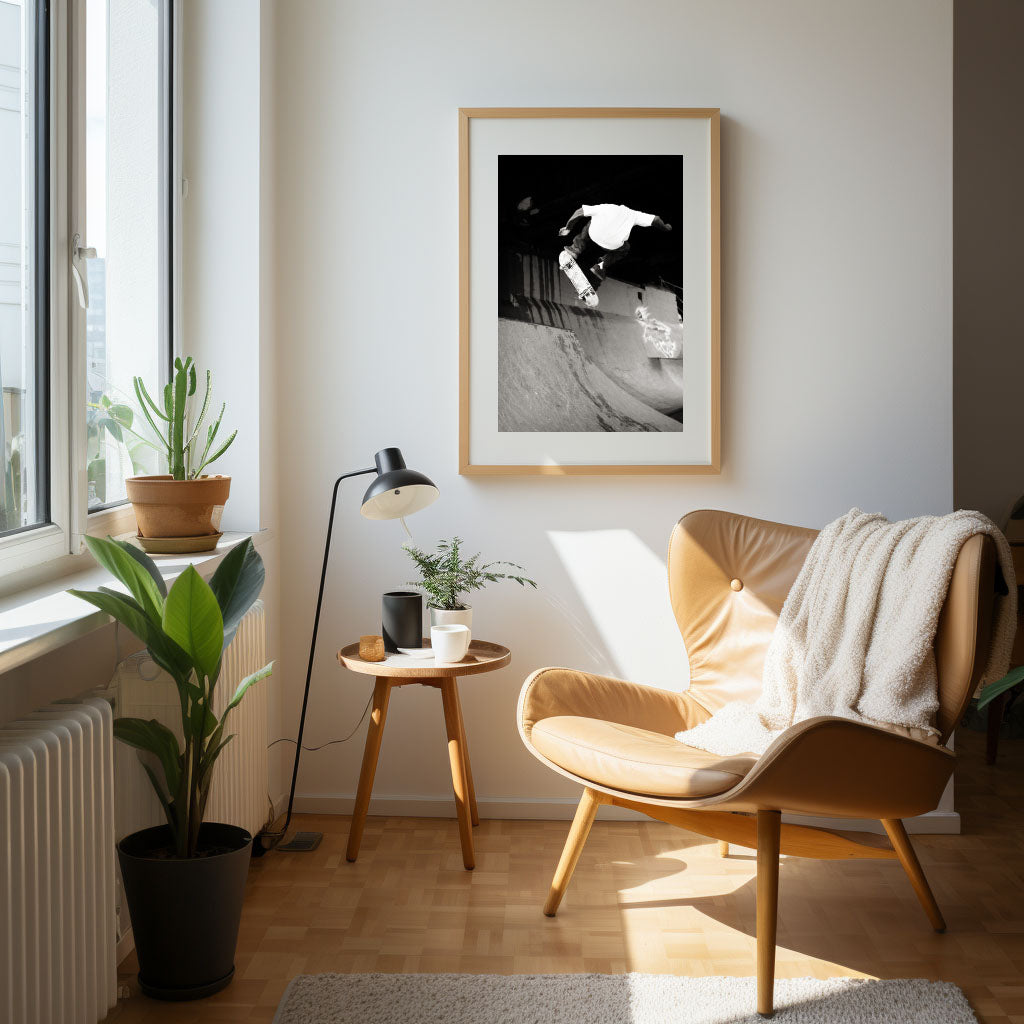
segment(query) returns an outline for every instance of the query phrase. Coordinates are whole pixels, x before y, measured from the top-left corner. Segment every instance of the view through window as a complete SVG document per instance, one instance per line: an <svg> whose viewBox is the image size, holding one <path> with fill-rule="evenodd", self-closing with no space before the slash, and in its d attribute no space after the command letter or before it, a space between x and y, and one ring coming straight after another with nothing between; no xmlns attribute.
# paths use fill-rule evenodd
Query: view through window
<svg viewBox="0 0 1024 1024"><path fill-rule="evenodd" d="M45 269L47 265L46 222L46 103L36 86L38 78L45 83L45 67L39 68L37 10L31 0L0 0L0 412L0 457L3 473L0 485L0 536L48 521L48 395Z"/></svg>
<svg viewBox="0 0 1024 1024"><path fill-rule="evenodd" d="M170 0L86 0L86 209L87 243L97 255L87 260L89 303L86 315L88 508L93 511L126 500L126 477L164 471L157 452L145 442L153 437L138 406L132 378L142 376L151 395L159 396L166 381L170 347Z"/></svg>

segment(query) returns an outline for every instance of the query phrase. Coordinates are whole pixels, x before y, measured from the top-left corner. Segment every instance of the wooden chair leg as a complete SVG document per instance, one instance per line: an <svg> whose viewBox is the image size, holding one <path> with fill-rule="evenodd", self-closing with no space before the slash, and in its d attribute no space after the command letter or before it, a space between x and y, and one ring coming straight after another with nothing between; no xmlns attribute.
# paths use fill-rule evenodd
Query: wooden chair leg
<svg viewBox="0 0 1024 1024"><path fill-rule="evenodd" d="M939 932L945 932L946 925L901 819L881 819L894 850L915 891L921 905L934 929Z"/></svg>
<svg viewBox="0 0 1024 1024"><path fill-rule="evenodd" d="M729 856L730 843L724 840L718 840L718 852L720 857L725 858Z"/></svg>
<svg viewBox="0 0 1024 1024"><path fill-rule="evenodd" d="M761 1016L770 1017L773 1013L774 979L776 951L779 864L781 821L781 812L772 810L758 810L757 815L756 932L757 954L757 1011Z"/></svg>
<svg viewBox="0 0 1024 1024"><path fill-rule="evenodd" d="M357 858L370 800L378 757L382 741L390 690L390 680L385 677L378 677L375 683L370 723L369 724L348 841L346 859L353 863Z"/></svg>
<svg viewBox="0 0 1024 1024"><path fill-rule="evenodd" d="M601 801L593 790L585 787L559 861L543 911L546 916L554 917L580 857Z"/></svg>

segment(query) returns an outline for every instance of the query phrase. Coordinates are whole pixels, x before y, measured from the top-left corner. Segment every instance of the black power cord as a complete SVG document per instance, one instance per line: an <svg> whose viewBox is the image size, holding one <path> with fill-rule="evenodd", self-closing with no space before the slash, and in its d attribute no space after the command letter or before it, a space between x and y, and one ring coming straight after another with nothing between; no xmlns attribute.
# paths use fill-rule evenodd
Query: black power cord
<svg viewBox="0 0 1024 1024"><path fill-rule="evenodd" d="M253 843L253 856L258 857L278 846L285 834L285 829L278 831L272 831L268 828L264 828L257 837L259 841ZM351 731L344 737L331 740L319 745L312 746L303 744L301 749L309 751L318 751L333 745L344 743L352 739L365 720L372 703L372 691L359 719ZM289 737L283 737L270 742L267 747L268 750L281 743L297 744L297 740ZM269 792L267 793L268 806L273 807L273 801Z"/></svg>

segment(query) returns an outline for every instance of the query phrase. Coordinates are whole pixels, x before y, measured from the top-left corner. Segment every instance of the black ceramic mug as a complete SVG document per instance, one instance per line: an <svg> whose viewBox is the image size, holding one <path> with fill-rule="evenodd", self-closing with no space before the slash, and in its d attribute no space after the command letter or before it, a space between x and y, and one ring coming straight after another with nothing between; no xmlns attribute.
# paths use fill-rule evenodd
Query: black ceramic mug
<svg viewBox="0 0 1024 1024"><path fill-rule="evenodd" d="M385 593L382 599L382 634L386 651L393 653L400 648L420 648L422 644L422 597L419 593L398 591Z"/></svg>

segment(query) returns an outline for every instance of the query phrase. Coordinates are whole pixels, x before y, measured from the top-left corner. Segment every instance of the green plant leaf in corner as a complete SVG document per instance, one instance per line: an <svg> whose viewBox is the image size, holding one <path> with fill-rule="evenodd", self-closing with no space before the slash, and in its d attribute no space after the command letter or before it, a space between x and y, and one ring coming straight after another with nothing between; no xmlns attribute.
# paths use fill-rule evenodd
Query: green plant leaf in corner
<svg viewBox="0 0 1024 1024"><path fill-rule="evenodd" d="M163 630L190 657L198 672L214 680L218 673L223 641L223 620L219 605L210 587L190 564L173 584L164 603Z"/></svg>
<svg viewBox="0 0 1024 1024"><path fill-rule="evenodd" d="M985 686L982 690L976 707L980 710L987 706L991 701L1014 687L1024 679L1024 666L1017 666L1004 677Z"/></svg>
<svg viewBox="0 0 1024 1024"><path fill-rule="evenodd" d="M224 647L231 642L241 619L259 596L265 577L264 565L251 540L247 540L231 549L220 564L210 580L210 587L216 598L222 613L224 626Z"/></svg>

